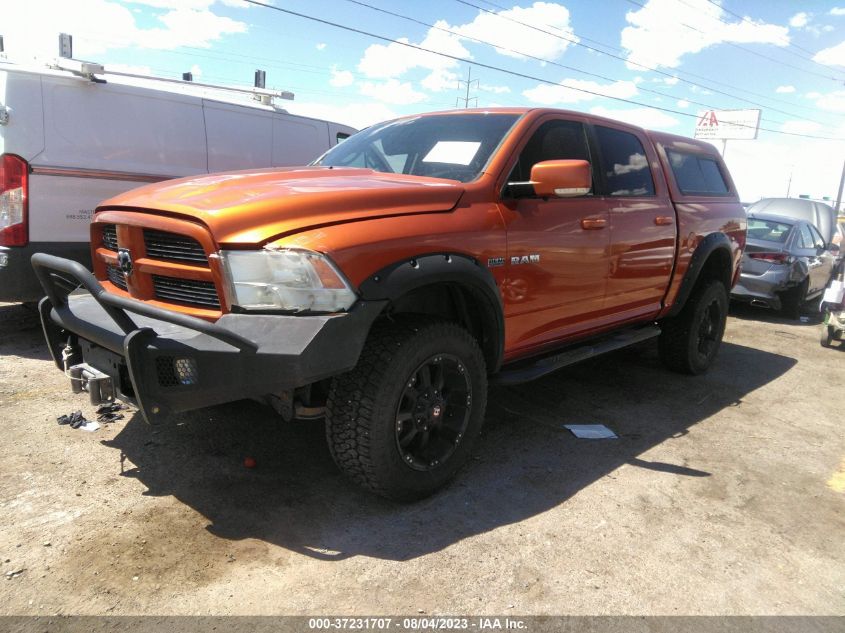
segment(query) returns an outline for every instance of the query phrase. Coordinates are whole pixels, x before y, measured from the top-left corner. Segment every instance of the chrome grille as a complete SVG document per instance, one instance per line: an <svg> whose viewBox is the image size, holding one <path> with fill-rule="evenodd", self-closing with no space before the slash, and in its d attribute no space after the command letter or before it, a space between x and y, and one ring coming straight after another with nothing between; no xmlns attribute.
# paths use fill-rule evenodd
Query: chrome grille
<svg viewBox="0 0 845 633"><path fill-rule="evenodd" d="M104 247L113 251L118 251L118 245L116 233L116 225L104 225L102 229L102 242Z"/></svg>
<svg viewBox="0 0 845 633"><path fill-rule="evenodd" d="M216 309L221 308L214 282L193 280L157 275L152 275L155 294L157 299L182 303Z"/></svg>
<svg viewBox="0 0 845 633"><path fill-rule="evenodd" d="M112 265L106 265L107 276L110 282L116 286L124 290L127 290L127 284L124 273L119 269Z"/></svg>
<svg viewBox="0 0 845 633"><path fill-rule="evenodd" d="M207 257L201 244L193 238L182 235L149 229L144 229L144 235L147 257L160 259L181 261L208 266Z"/></svg>

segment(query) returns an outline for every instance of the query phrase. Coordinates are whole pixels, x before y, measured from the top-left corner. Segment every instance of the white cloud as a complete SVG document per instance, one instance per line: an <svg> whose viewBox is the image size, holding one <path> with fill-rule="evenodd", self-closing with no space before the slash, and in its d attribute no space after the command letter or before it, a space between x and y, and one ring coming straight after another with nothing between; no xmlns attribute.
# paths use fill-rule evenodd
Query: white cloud
<svg viewBox="0 0 845 633"><path fill-rule="evenodd" d="M162 14L156 16L159 25L151 28L141 28L136 21L136 14L127 6L108 0L77 0L73 2L53 2L49 0L34 0L26 3L3 3L3 31L6 51L11 59L52 58L57 55L57 32L68 32L74 36L74 57L96 60L96 56L110 50L136 46L164 50L174 49L183 46L208 47L215 41L228 34L243 33L247 31L246 23L217 15L207 8L212 0L187 0L181 3L174 0L145 0L144 4L165 10ZM105 33L102 25L109 25Z"/></svg>
<svg viewBox="0 0 845 633"><path fill-rule="evenodd" d="M456 90L459 86L459 79L458 74L442 68L434 70L420 82L421 86L429 91L440 92L447 90Z"/></svg>
<svg viewBox="0 0 845 633"><path fill-rule="evenodd" d="M203 72L200 66L194 63L191 67L190 71L194 80L201 79Z"/></svg>
<svg viewBox="0 0 845 633"><path fill-rule="evenodd" d="M845 113L845 90L839 90L824 94L818 95L815 103L817 107L828 111L840 113Z"/></svg>
<svg viewBox="0 0 845 633"><path fill-rule="evenodd" d="M562 55L568 47L579 41L570 24L570 14L568 9L560 4L544 2L535 2L528 8L516 6L509 10L499 11L496 15L481 11L472 22L450 29L466 36L494 44L505 48L495 48L496 52L509 57L524 58L524 56L510 51L547 59L556 59Z"/></svg>
<svg viewBox="0 0 845 633"><path fill-rule="evenodd" d="M331 71L331 78L329 81L330 85L337 87L345 87L351 85L354 81L354 76L349 70L337 70L336 66L332 66Z"/></svg>
<svg viewBox="0 0 845 633"><path fill-rule="evenodd" d="M501 94L510 93L511 91L510 87L506 86L497 85L479 84L478 89L481 91L488 92L496 94Z"/></svg>
<svg viewBox="0 0 845 633"><path fill-rule="evenodd" d="M781 85L783 86L778 86L775 91L777 93L794 93L796 90L794 86L790 85Z"/></svg>
<svg viewBox="0 0 845 633"><path fill-rule="evenodd" d="M410 82L400 82L395 79L388 79L387 81L381 82L364 82L359 85L359 90L363 95L372 97L385 103L400 105L405 105L417 103L426 99L426 95L415 90Z"/></svg>
<svg viewBox="0 0 845 633"><path fill-rule="evenodd" d="M799 12L790 18L789 25L794 28L803 28L808 24L810 16L805 12Z"/></svg>
<svg viewBox="0 0 845 633"><path fill-rule="evenodd" d="M397 118L399 114L383 103L373 102L360 102L344 103L343 105L295 101L285 104L285 109L294 114L327 120L351 126L359 130L379 122Z"/></svg>
<svg viewBox="0 0 845 633"><path fill-rule="evenodd" d="M789 45L788 28L750 19L728 22L729 15L718 6L705 0L692 0L682 3L672 0L648 0L644 8L626 13L626 19L629 24L621 32L621 44L628 52L627 56L629 68L637 68L639 64L655 67L678 67L684 55L699 52L708 47L727 42L740 43L765 43L781 46ZM682 26L684 23L693 27L706 24L699 32Z"/></svg>
<svg viewBox="0 0 845 633"><path fill-rule="evenodd" d="M676 106L681 108L685 108L689 107L690 103L689 101L682 99L681 99L676 102Z"/></svg>
<svg viewBox="0 0 845 633"><path fill-rule="evenodd" d="M318 51L322 51L325 50L326 46L327 46L325 42L320 42L315 45L315 47Z"/></svg>
<svg viewBox="0 0 845 633"><path fill-rule="evenodd" d="M811 121L801 120L791 120L783 123L780 127L781 131L796 134L813 134L818 132L823 127L819 124Z"/></svg>
<svg viewBox="0 0 845 633"><path fill-rule="evenodd" d="M411 69L420 68L431 70L446 69L457 66L457 61L431 53L410 48L397 43L391 43L387 45L373 44L367 48L358 65L358 70L368 77L380 79L397 78ZM418 45L424 48L459 57L467 58L471 57L470 53L460 42L457 36L435 29L430 29L427 35ZM436 23L437 27L448 28L448 24L441 20ZM398 42L411 43L408 38L398 38Z"/></svg>
<svg viewBox="0 0 845 633"><path fill-rule="evenodd" d="M833 7L829 12L830 15L839 16L845 16L845 7Z"/></svg>
<svg viewBox="0 0 845 633"><path fill-rule="evenodd" d="M533 88L525 90L522 94L532 102L544 105L567 104L572 104L584 101L590 101L602 96L620 98L629 98L637 94L637 88L635 83L631 81L619 81L609 84L603 84L586 80L566 79L558 85L540 84Z"/></svg>
<svg viewBox="0 0 845 633"><path fill-rule="evenodd" d="M675 85L679 82L679 78L675 76L671 76L673 77L668 77L663 79L663 82L668 85Z"/></svg>
<svg viewBox="0 0 845 633"><path fill-rule="evenodd" d="M845 40L839 44L835 46L821 50L813 58L813 60L822 64L829 65L845 66Z"/></svg>
<svg viewBox="0 0 845 633"><path fill-rule="evenodd" d="M678 120L661 111L649 108L637 108L622 110L611 109L601 106L596 106L589 111L593 114L651 129L662 129L669 128L679 125Z"/></svg>

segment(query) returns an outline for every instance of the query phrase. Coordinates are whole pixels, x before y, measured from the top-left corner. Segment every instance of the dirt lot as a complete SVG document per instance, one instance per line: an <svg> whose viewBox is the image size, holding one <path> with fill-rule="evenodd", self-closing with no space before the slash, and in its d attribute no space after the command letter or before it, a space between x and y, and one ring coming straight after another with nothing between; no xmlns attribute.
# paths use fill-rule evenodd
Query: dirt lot
<svg viewBox="0 0 845 633"><path fill-rule="evenodd" d="M48 361L35 314L17 306L0 305L0 417L4 434L0 458L0 556L2 572L25 571L0 583L0 613L9 614L491 614L845 614L845 407L845 351L820 348L817 323L787 322L756 310L735 310L717 366L705 377L688 379L662 370L651 343L592 361L526 386L492 392L485 430L469 468L443 493L416 505L397 506L370 496L345 481L331 463L319 423L284 425L267 409L249 401L188 414L162 429L151 429L135 414L91 434L56 424L56 416L80 408L91 418L86 396L72 396L66 379ZM578 440L560 426L565 423L603 423L617 431L619 440ZM258 460L255 470L243 468L247 455Z"/></svg>

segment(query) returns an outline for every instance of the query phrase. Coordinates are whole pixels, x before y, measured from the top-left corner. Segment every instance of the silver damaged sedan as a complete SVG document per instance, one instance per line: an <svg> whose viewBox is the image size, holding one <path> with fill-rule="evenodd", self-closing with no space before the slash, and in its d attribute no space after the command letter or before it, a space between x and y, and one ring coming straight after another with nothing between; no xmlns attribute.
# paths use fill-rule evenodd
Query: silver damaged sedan
<svg viewBox="0 0 845 633"><path fill-rule="evenodd" d="M740 280L731 292L731 299L783 311L788 317L797 318L802 304L821 295L830 280L837 260L838 248L825 242L816 227L805 221L758 213L748 217L746 249L743 256Z"/></svg>

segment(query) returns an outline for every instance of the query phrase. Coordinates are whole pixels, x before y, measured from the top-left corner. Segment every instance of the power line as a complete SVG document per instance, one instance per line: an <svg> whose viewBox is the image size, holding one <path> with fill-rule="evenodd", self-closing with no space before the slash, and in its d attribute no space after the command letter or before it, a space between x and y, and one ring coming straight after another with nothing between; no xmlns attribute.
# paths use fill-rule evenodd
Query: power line
<svg viewBox="0 0 845 633"><path fill-rule="evenodd" d="M462 3L535 30L571 42L577 46L582 46L588 49L638 67L642 69L660 74L687 84L737 99L741 98L729 93L685 79L682 75L694 77L737 91L742 92L769 101L781 103L788 105L797 105L792 102L752 91L688 71L673 70L671 73L600 50L582 44L579 40L584 40L623 54L623 49L589 38L579 35L577 39L572 39L554 34L534 25L522 22L509 17L460 0L454 0ZM477 0L504 11L510 10L505 7L490 0ZM756 105L761 105L751 101L744 101ZM817 108L809 108L813 110L822 111Z"/></svg>
<svg viewBox="0 0 845 633"><path fill-rule="evenodd" d="M812 74L841 84L841 79L830 75L826 75L793 65L766 55L752 49L740 45L734 42L723 41L723 43L779 65L780 66L786 66L800 71L805 73ZM706 36L705 32L691 25L679 21L678 24L698 33ZM645 5L635 0L625 0L628 2L645 9ZM690 7L684 0L678 0Z"/></svg>
<svg viewBox="0 0 845 633"><path fill-rule="evenodd" d="M283 13L375 39L399 45L408 48L436 55L456 61L477 66L510 75L559 87L559 83L543 78L472 60L462 57L441 52L360 29L273 5L266 4L257 0L242 0L247 3ZM574 87L570 89L592 95L651 109L670 113L689 118L697 118L697 115L619 97L613 97L585 89ZM764 131L785 135L823 140L842 140L837 138L775 130L764 128L758 128Z"/></svg>
<svg viewBox="0 0 845 633"><path fill-rule="evenodd" d="M662 70L609 53L581 43L577 40L556 34L539 27L521 21L491 10L480 7L467 0L454 0L457 2L477 9L484 12L548 35L564 40L610 57L662 75L675 79L702 89L711 91L745 103L774 111L792 117L797 117L806 119L822 125L824 124L805 115L801 115L770 106L765 106L757 102L708 86L682 78ZM651 91L672 98L678 97L655 91ZM699 105L707 105L685 99L691 103ZM555 63L548 60L541 60L547 63ZM645 6L628 0L639 6ZM642 88L643 92L650 90ZM493 5L492 1L487 3Z"/></svg>
<svg viewBox="0 0 845 633"><path fill-rule="evenodd" d="M786 41L788 47L793 47L806 53L812 57L806 57L798 54L792 51L785 51L800 58L823 67L834 72L842 72L814 60L815 53L796 44L786 37L782 37L780 41ZM713 0L705 0L709 3L717 7L723 11L737 18L742 21L755 26L760 26L748 17L742 16ZM720 22L726 24L731 24L720 18L716 17Z"/></svg>

